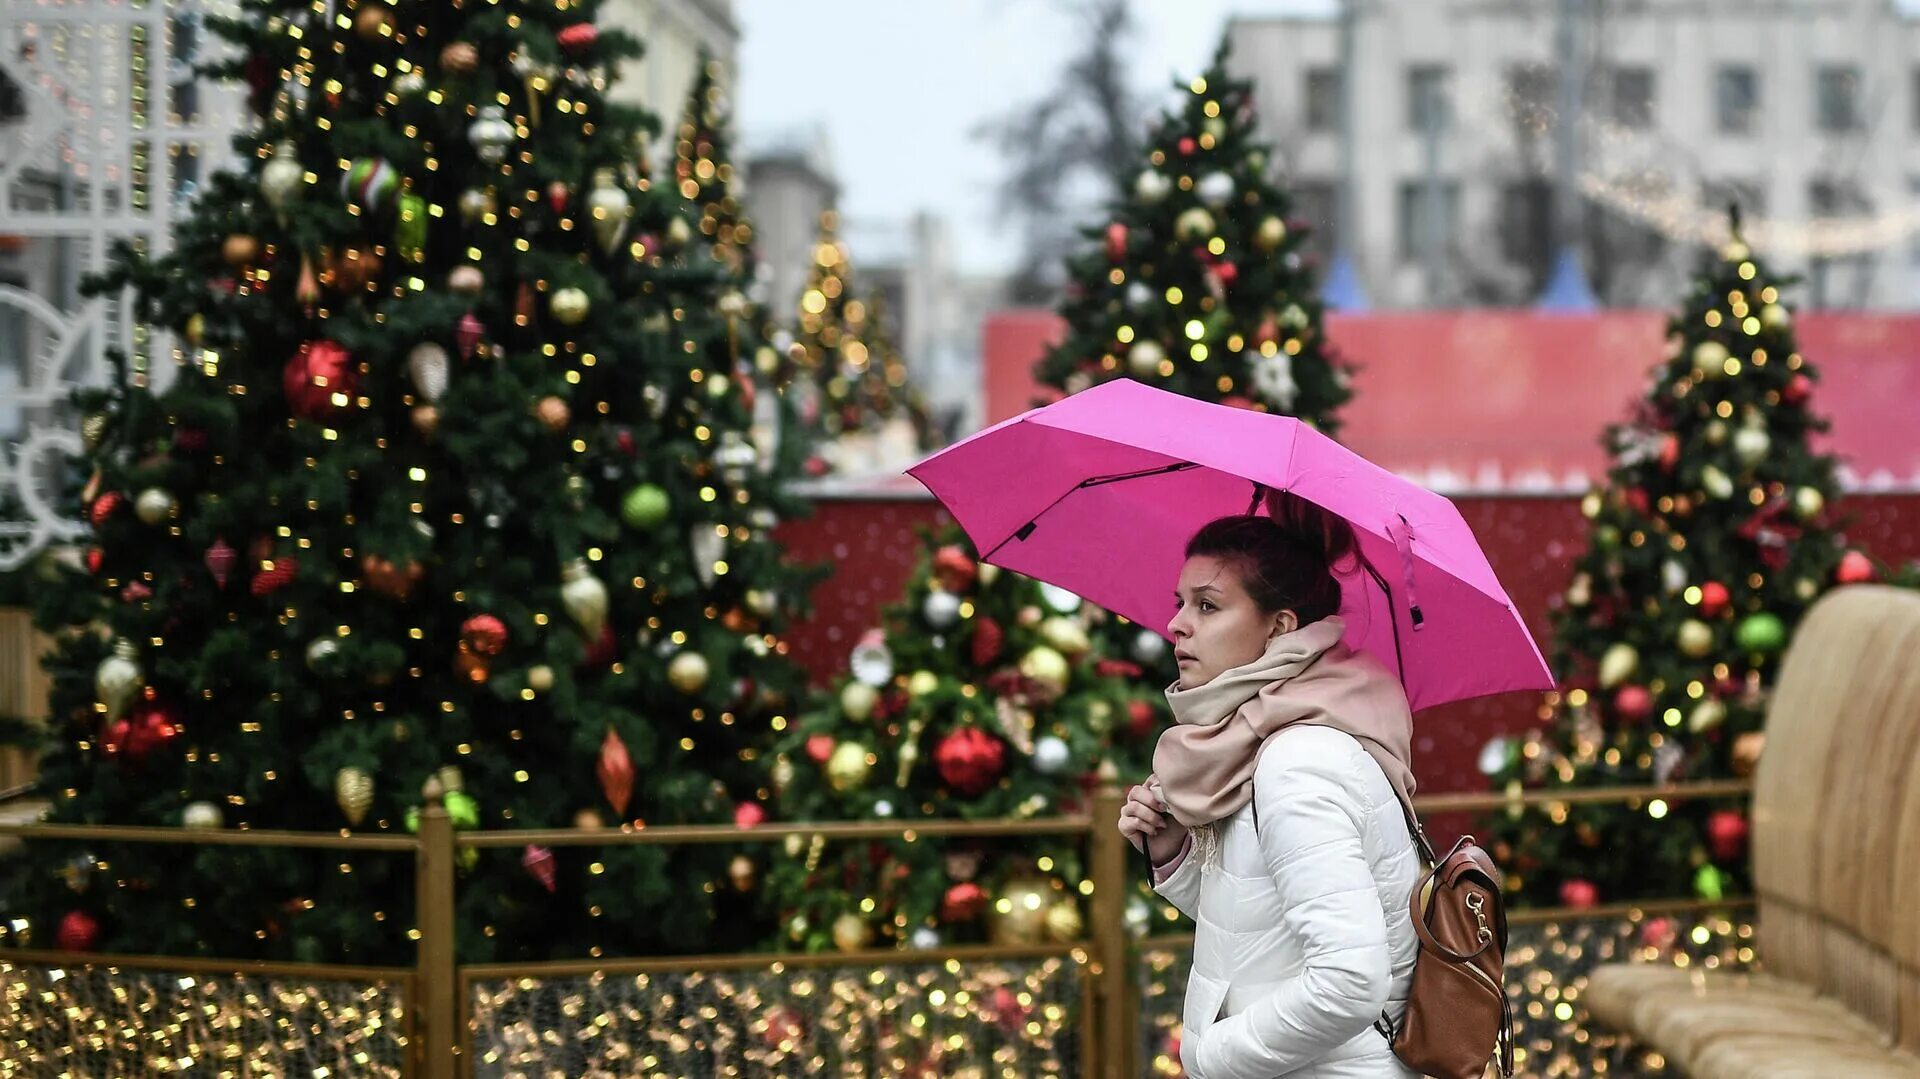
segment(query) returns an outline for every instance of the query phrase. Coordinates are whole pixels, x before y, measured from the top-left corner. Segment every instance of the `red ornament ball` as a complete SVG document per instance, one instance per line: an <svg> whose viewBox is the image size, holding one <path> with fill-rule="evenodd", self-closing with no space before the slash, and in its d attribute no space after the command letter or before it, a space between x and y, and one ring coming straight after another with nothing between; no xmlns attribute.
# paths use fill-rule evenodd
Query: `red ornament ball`
<svg viewBox="0 0 1920 1079"><path fill-rule="evenodd" d="M1126 254L1128 243L1128 228L1123 222L1113 222L1108 224L1105 235L1105 251L1110 262L1121 262Z"/></svg>
<svg viewBox="0 0 1920 1079"><path fill-rule="evenodd" d="M828 735L816 734L808 737L805 744L805 750L809 758L819 764L824 765L831 757L836 744L835 739Z"/></svg>
<svg viewBox="0 0 1920 1079"><path fill-rule="evenodd" d="M1563 882L1559 890L1559 897L1564 906L1577 910L1585 910L1598 904L1598 889L1592 882L1577 878Z"/></svg>
<svg viewBox="0 0 1920 1079"><path fill-rule="evenodd" d="M998 658L1004 645L1005 635L1004 629L994 619L983 616L977 619L970 647L971 659L976 667L987 667Z"/></svg>
<svg viewBox="0 0 1920 1079"><path fill-rule="evenodd" d="M1799 406L1804 404L1810 399L1813 388L1813 383L1810 377L1803 373L1796 373L1790 379L1787 385L1782 392L1782 401L1790 405Z"/></svg>
<svg viewBox="0 0 1920 1079"><path fill-rule="evenodd" d="M792 1007L782 1004L775 1004L763 1013L763 1019L755 1025L760 1027L761 1039L768 1049L788 1051L794 1051L806 1037L806 1028L803 1014Z"/></svg>
<svg viewBox="0 0 1920 1079"><path fill-rule="evenodd" d="M1223 287L1229 290L1233 289L1237 282L1239 271L1235 263L1222 261L1213 267L1213 272Z"/></svg>
<svg viewBox="0 0 1920 1079"><path fill-rule="evenodd" d="M114 515L125 502L124 496L117 491L110 491L102 494L92 503L89 511L92 524L97 528L101 526Z"/></svg>
<svg viewBox="0 0 1920 1079"><path fill-rule="evenodd" d="M1730 608L1731 599L1728 589L1718 582L1709 581L1701 586L1700 610L1703 615L1710 618L1718 617Z"/></svg>
<svg viewBox="0 0 1920 1079"><path fill-rule="evenodd" d="M1178 151L1183 155L1192 155L1195 151L1197 147L1196 141L1191 137L1182 137L1178 142Z"/></svg>
<svg viewBox="0 0 1920 1079"><path fill-rule="evenodd" d="M316 340L303 343L293 359L288 362L283 371L283 387L289 410L300 418L321 422L342 413L350 406L358 385L357 370L348 351L334 341Z"/></svg>
<svg viewBox="0 0 1920 1079"><path fill-rule="evenodd" d="M1742 811L1730 809L1721 809L1710 814L1707 824L1708 845L1716 861L1731 861L1742 857L1746 851L1750 832L1750 822Z"/></svg>
<svg viewBox="0 0 1920 1079"><path fill-rule="evenodd" d="M470 617L463 623L461 632L463 640L477 653L488 656L497 655L504 649L508 639L507 629L500 619L490 614L481 614Z"/></svg>
<svg viewBox="0 0 1920 1079"><path fill-rule="evenodd" d="M1870 558L1859 550L1849 550L1842 558L1835 572L1835 580L1842 584L1854 584L1871 582L1877 578L1877 572Z"/></svg>
<svg viewBox="0 0 1920 1079"><path fill-rule="evenodd" d="M1622 687L1616 694L1614 702L1617 714L1624 720L1637 723L1645 720L1652 714L1654 707L1654 697L1646 687L1638 685L1628 685Z"/></svg>
<svg viewBox="0 0 1920 1079"><path fill-rule="evenodd" d="M958 793L967 796L977 795L993 785L1000 777L1005 767L1005 744L975 727L965 727L950 732L940 740L934 754L936 764L943 780Z"/></svg>
<svg viewBox="0 0 1920 1079"><path fill-rule="evenodd" d="M61 950L73 952L85 952L94 950L99 940L100 926L94 918L84 911L69 911L60 921L56 939Z"/></svg>
<svg viewBox="0 0 1920 1079"><path fill-rule="evenodd" d="M1649 514L1651 506L1649 497L1645 489L1638 487L1629 487L1625 493L1625 499L1629 507L1638 515L1645 516Z"/></svg>
<svg viewBox="0 0 1920 1079"><path fill-rule="evenodd" d="M940 919L949 924L969 922L979 917L984 911L988 902L988 895L978 884L969 881L954 884L943 895L940 908Z"/></svg>
<svg viewBox="0 0 1920 1079"><path fill-rule="evenodd" d="M104 561L104 551L97 547L92 547L86 552L85 559L89 573L98 574Z"/></svg>
<svg viewBox="0 0 1920 1079"><path fill-rule="evenodd" d="M1680 442L1677 436L1668 433L1661 441L1658 453L1658 462L1663 472L1671 473L1677 465L1680 454Z"/></svg>
<svg viewBox="0 0 1920 1079"><path fill-rule="evenodd" d="M562 28L556 35L556 40L562 50L571 55L578 56L590 50L597 41L597 29L593 23L579 23Z"/></svg>
<svg viewBox="0 0 1920 1079"><path fill-rule="evenodd" d="M935 553L932 572L944 590L958 594L969 591L976 581L978 570L976 560L962 547L956 544L941 546Z"/></svg>
<svg viewBox="0 0 1920 1079"><path fill-rule="evenodd" d="M1157 723L1155 708L1146 700L1136 699L1128 702L1127 709L1127 734L1134 739L1144 739L1152 733Z"/></svg>
<svg viewBox="0 0 1920 1079"><path fill-rule="evenodd" d="M1649 919L1643 924L1640 934L1641 945L1664 951L1678 941L1678 928L1673 918L1663 916Z"/></svg>
<svg viewBox="0 0 1920 1079"><path fill-rule="evenodd" d="M752 829L765 822L767 818L767 812L763 806L756 802L742 802L737 805L734 814L734 821L738 829Z"/></svg>
<svg viewBox="0 0 1920 1079"><path fill-rule="evenodd" d="M164 746L178 734L179 724L178 717L169 706L150 700L142 700L127 715L109 724L102 736L102 743L107 752L117 758L122 765L140 764L156 749Z"/></svg>

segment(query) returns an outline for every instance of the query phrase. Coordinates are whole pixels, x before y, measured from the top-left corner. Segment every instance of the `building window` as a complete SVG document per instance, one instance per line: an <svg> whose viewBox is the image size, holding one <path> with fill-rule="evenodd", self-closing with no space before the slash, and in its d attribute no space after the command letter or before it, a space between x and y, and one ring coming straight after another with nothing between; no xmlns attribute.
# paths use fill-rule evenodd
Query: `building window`
<svg viewBox="0 0 1920 1079"><path fill-rule="evenodd" d="M1411 130L1424 134L1437 134L1446 130L1450 121L1450 106L1448 98L1448 69L1440 65L1413 65L1407 71L1407 87L1408 123Z"/></svg>
<svg viewBox="0 0 1920 1079"><path fill-rule="evenodd" d="M1817 256L1810 261L1808 276L1808 301L1811 307L1860 307L1866 303L1871 285L1871 255L1855 255L1830 258ZM1873 212L1872 201L1856 181L1837 179L1818 179L1809 185L1810 214L1815 220L1864 216Z"/></svg>
<svg viewBox="0 0 1920 1079"><path fill-rule="evenodd" d="M1507 183L1503 188L1500 209L1500 250L1505 261L1525 268L1537 280L1543 280L1548 269L1554 232L1553 223L1554 192L1552 183L1544 177L1531 177Z"/></svg>
<svg viewBox="0 0 1920 1079"><path fill-rule="evenodd" d="M1398 194L1398 244L1400 257L1412 259L1428 253L1442 254L1452 251L1457 245L1460 199L1458 182L1449 180L1401 182Z"/></svg>
<svg viewBox="0 0 1920 1079"><path fill-rule="evenodd" d="M20 87L4 70L0 70L0 121L4 121L16 119L25 114L25 97Z"/></svg>
<svg viewBox="0 0 1920 1079"><path fill-rule="evenodd" d="M1743 135L1752 134L1758 108L1758 75L1753 67L1745 65L1723 65L1717 70L1715 78L1715 103L1718 129L1722 134Z"/></svg>
<svg viewBox="0 0 1920 1079"><path fill-rule="evenodd" d="M1314 132L1334 131L1339 126L1340 100L1340 74L1338 68L1324 67L1307 68L1305 79L1305 121L1307 129Z"/></svg>
<svg viewBox="0 0 1920 1079"><path fill-rule="evenodd" d="M1544 134L1551 124L1555 113L1555 96L1557 92L1557 78L1551 66L1538 63L1523 63L1510 66L1506 74L1507 108L1510 117L1526 134L1536 136Z"/></svg>
<svg viewBox="0 0 1920 1079"><path fill-rule="evenodd" d="M1319 258L1323 265L1330 259L1335 246L1337 219L1337 185L1333 180L1303 179L1292 183L1292 216L1306 222L1309 228L1305 243L1308 254Z"/></svg>
<svg viewBox="0 0 1920 1079"><path fill-rule="evenodd" d="M1821 131L1832 133L1856 132L1862 127L1859 105L1860 72L1858 67L1850 65L1826 65L1818 68L1816 80L1816 124Z"/></svg>
<svg viewBox="0 0 1920 1079"><path fill-rule="evenodd" d="M10 303L0 301L0 397L19 389L29 368L29 326L24 310ZM21 409L16 405L0 406L0 437L12 441L22 438L24 425ZM0 288L12 288L24 291L25 282L18 278L0 277Z"/></svg>
<svg viewBox="0 0 1920 1079"><path fill-rule="evenodd" d="M1654 112L1654 72L1648 67L1617 67L1611 73L1611 112L1613 121L1624 127L1642 129L1652 127Z"/></svg>

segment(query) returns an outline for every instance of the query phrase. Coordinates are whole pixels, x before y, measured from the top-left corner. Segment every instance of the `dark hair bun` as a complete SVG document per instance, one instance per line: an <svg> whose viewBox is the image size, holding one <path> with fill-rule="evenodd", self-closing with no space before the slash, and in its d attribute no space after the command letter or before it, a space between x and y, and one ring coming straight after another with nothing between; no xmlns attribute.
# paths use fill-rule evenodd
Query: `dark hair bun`
<svg viewBox="0 0 1920 1079"><path fill-rule="evenodd" d="M1352 528L1344 519L1290 492L1274 491L1265 498L1269 516L1243 515L1217 519L1201 528L1187 545L1186 557L1207 556L1233 563L1249 596L1264 612L1294 611L1303 627L1339 612L1342 590L1334 568L1358 550Z"/></svg>

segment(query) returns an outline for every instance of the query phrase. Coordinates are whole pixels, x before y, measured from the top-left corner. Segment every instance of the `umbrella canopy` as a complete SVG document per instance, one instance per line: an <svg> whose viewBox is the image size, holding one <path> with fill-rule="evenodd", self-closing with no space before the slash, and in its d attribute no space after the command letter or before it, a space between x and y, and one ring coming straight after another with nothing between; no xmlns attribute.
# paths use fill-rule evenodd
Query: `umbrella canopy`
<svg viewBox="0 0 1920 1079"><path fill-rule="evenodd" d="M1542 656L1457 508L1446 498L1381 469L1297 419L1213 404L1120 378L1000 423L927 458L909 470L951 511L987 561L1054 584L1165 635L1186 544L1199 528L1217 517L1261 511L1265 491L1289 491L1350 522L1363 559L1341 572L1348 641L1396 670L1415 709L1497 692L1549 688L1553 683Z"/></svg>

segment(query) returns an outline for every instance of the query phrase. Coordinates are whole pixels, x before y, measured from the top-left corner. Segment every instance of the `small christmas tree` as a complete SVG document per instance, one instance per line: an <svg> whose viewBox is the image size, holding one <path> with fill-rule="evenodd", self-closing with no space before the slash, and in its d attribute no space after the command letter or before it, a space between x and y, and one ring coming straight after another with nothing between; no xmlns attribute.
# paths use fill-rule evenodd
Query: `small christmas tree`
<svg viewBox="0 0 1920 1079"><path fill-rule="evenodd" d="M1877 570L1863 553L1848 549L1828 510L1836 489L1831 459L1812 452L1808 438L1825 426L1810 408L1818 373L1796 348L1791 315L1775 278L1739 238L1735 216L1734 239L1707 265L1669 326L1667 352L1633 418L1606 435L1613 460L1606 485L1583 499L1592 539L1554 616L1552 660L1562 688L1550 698L1551 730L1488 744L1481 767L1509 791L1649 784L1750 775L1763 745L1763 714L1783 649L1807 607L1832 585L1873 579ZM1642 804L1558 805L1544 815L1502 815L1493 822L1500 861L1514 870L1508 882L1533 903L1570 905L1691 894L1710 899L1748 889L1748 817L1737 802L1655 800Z"/></svg>
<svg viewBox="0 0 1920 1079"><path fill-rule="evenodd" d="M1337 409L1350 398L1349 371L1323 334L1323 315L1301 224L1288 218L1292 199L1270 179L1269 149L1254 138L1252 83L1227 76L1224 44L1205 73L1183 88L1180 104L1162 115L1147 140L1148 162L1133 180L1133 196L1117 205L1089 251L1069 261L1070 283L1061 307L1069 332L1035 369L1038 380L1067 393L1122 376L1198 398L1302 417L1329 434L1337 432Z"/></svg>
<svg viewBox="0 0 1920 1079"><path fill-rule="evenodd" d="M789 392L795 394L801 421L813 434L818 455L807 465L816 475L833 469L858 470L872 464L869 442L879 437L883 427L894 421L910 422L915 394L900 356L882 345L878 313L856 288L847 247L838 237L838 214L829 210L822 214L812 273L798 303L796 332L787 350L794 368Z"/></svg>
<svg viewBox="0 0 1920 1079"><path fill-rule="evenodd" d="M44 783L55 821L198 828L408 830L417 818L425 780L439 778L456 827L490 829L729 819L752 812L764 768L757 752L803 686L778 637L799 581L769 537L786 504L742 441L749 410L717 308L742 282L699 248L680 193L636 174L631 160L652 119L606 100L607 71L638 43L595 26L596 1L559 6L258 0L216 26L234 45L263 122L236 140L247 170L215 177L165 259L128 254L102 289L132 287L144 320L179 333L178 372L163 391L125 356L112 387L80 397L89 436L82 507L94 535L82 564L35 594L39 624L58 638ZM0 926L24 920L39 947L407 963L414 880L406 861L219 846L94 848L33 841L7 881ZM728 856L721 851L531 846L504 856L467 851L457 927L462 960L716 949L763 934L713 898L728 895Z"/></svg>
<svg viewBox="0 0 1920 1079"><path fill-rule="evenodd" d="M771 769L781 815L789 819L1027 818L1073 811L1097 783L1143 773L1159 726L1137 666L1094 653L1087 628L1101 613L1069 593L978 561L956 529L928 545L929 555L915 571L904 602L885 612L885 630L875 630L851 651L851 672L824 703L802 716ZM967 844L943 842L792 843L768 875L766 888L785 928L784 941L811 949L864 947L876 940L921 948L985 939L1010 943L1079 939L1086 874L1079 843L1035 837Z"/></svg>

